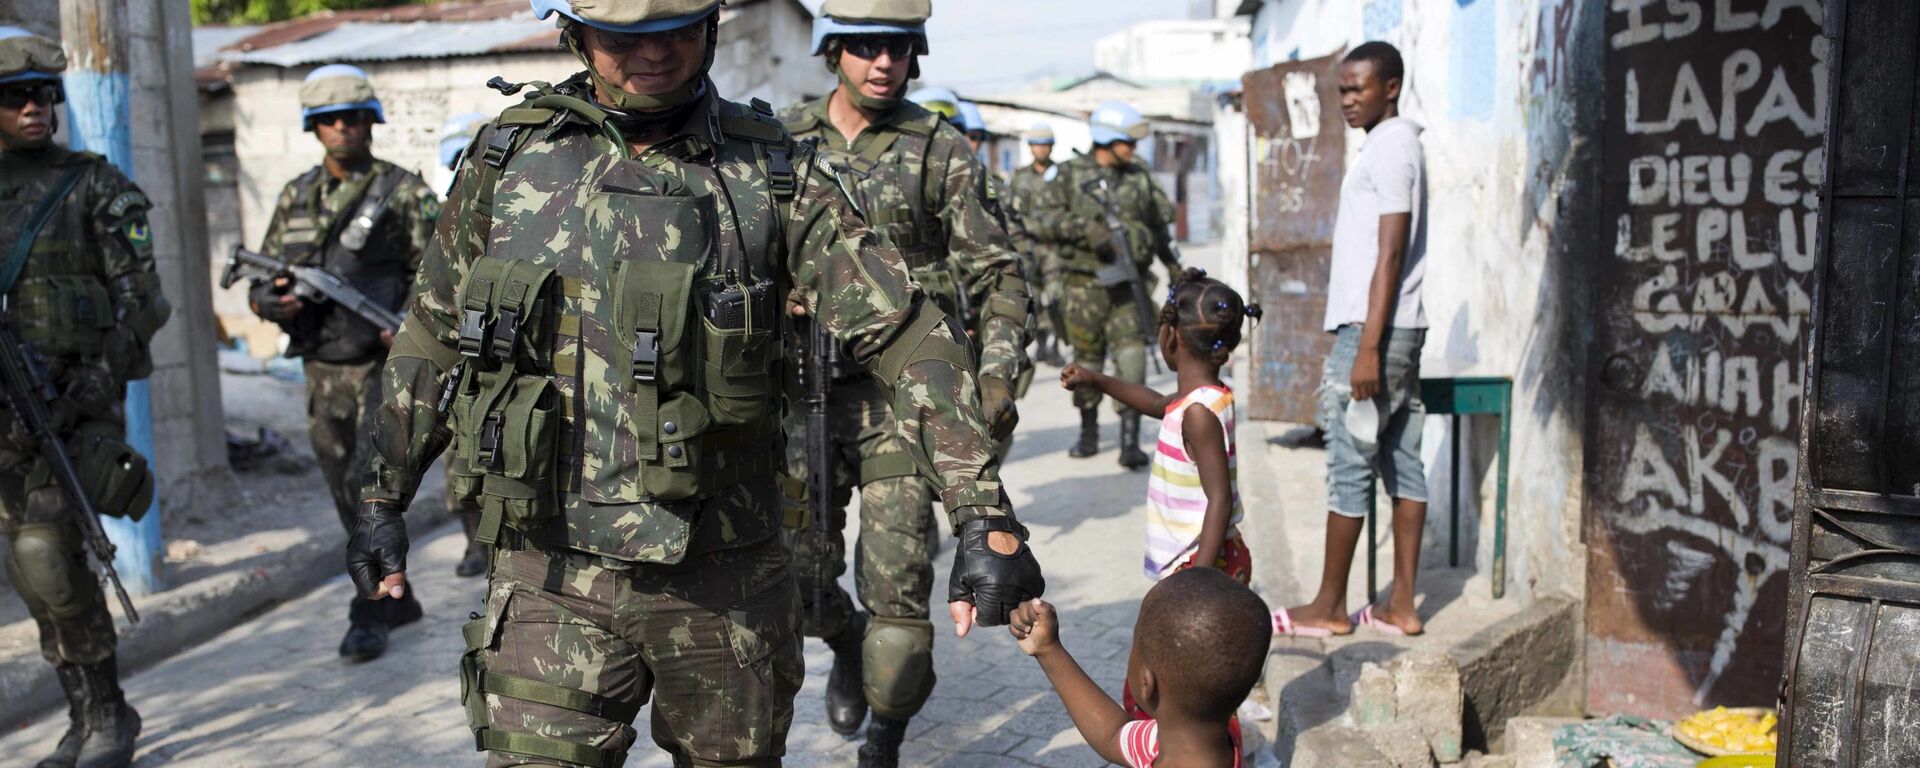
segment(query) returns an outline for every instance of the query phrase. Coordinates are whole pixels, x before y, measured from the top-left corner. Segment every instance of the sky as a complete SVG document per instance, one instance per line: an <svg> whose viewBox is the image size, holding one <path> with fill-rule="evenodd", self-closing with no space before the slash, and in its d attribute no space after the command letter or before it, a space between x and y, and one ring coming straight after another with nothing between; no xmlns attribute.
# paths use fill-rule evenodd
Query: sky
<svg viewBox="0 0 1920 768"><path fill-rule="evenodd" d="M937 0L928 28L931 53L922 60L922 83L949 87L960 92L990 93L1016 90L1031 81L1047 77L1084 75L1092 71L1096 40L1140 21L1189 17L1190 0ZM817 12L823 0L801 0Z"/></svg>

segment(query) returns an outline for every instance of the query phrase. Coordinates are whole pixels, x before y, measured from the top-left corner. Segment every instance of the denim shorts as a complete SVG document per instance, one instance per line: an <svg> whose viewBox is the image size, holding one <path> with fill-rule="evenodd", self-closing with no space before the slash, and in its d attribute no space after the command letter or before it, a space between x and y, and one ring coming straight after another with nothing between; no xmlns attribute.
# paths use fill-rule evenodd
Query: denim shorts
<svg viewBox="0 0 1920 768"><path fill-rule="evenodd" d="M1382 415L1382 428L1371 456L1363 452L1345 427L1345 411L1352 394L1351 375L1363 329L1358 323L1339 327L1335 344L1324 366L1322 384L1319 391L1319 422L1326 435L1328 503L1330 511L1347 517L1364 518L1375 504L1375 476L1383 483L1390 498L1426 502L1427 486L1420 453L1425 410L1419 391L1419 360L1424 342L1425 330L1392 328L1382 359L1382 391L1374 400Z"/></svg>

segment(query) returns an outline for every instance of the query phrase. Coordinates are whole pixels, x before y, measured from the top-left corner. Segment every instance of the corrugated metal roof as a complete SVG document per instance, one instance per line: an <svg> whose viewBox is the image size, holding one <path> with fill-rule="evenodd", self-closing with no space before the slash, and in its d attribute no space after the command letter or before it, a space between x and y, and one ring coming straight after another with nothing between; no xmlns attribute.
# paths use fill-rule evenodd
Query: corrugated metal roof
<svg viewBox="0 0 1920 768"><path fill-rule="evenodd" d="M377 61L474 55L516 48L533 38L545 37L549 42L557 40L557 32L551 23L538 21L529 14L524 17L477 21L417 21L400 23L348 22L306 39L253 51L226 51L220 56L223 60L237 63L266 64L288 67L324 62Z"/></svg>
<svg viewBox="0 0 1920 768"><path fill-rule="evenodd" d="M196 68L207 67L218 63L221 50L260 31L260 26L197 26L192 29L191 38L193 49L194 64Z"/></svg>

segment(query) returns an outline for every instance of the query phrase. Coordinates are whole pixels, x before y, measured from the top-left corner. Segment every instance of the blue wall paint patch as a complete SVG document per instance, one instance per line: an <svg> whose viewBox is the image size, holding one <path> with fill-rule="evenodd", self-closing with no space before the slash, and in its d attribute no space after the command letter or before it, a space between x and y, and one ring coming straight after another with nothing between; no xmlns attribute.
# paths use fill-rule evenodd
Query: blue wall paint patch
<svg viewBox="0 0 1920 768"><path fill-rule="evenodd" d="M1449 112L1452 118L1485 122L1492 118L1497 71L1495 61L1497 44L1495 40L1496 0L1457 0L1451 23L1451 39L1449 55Z"/></svg>
<svg viewBox="0 0 1920 768"><path fill-rule="evenodd" d="M1387 40L1401 26L1404 14L1403 6L1404 0L1369 0L1363 9L1363 33L1367 40Z"/></svg>

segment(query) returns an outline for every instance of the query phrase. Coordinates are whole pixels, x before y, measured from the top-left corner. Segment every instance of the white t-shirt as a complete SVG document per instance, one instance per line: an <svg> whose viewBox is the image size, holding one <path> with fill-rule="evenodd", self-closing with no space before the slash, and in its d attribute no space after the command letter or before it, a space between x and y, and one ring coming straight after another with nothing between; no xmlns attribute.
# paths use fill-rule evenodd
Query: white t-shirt
<svg viewBox="0 0 1920 768"><path fill-rule="evenodd" d="M1324 331L1334 331L1343 325L1364 323L1367 317L1370 286L1379 255L1379 217L1392 213L1412 213L1410 241L1403 257L1399 297L1391 322L1394 328L1423 329L1428 327L1421 296L1424 271L1426 197L1423 154L1419 137L1424 128L1405 116L1384 120L1365 136L1356 159L1343 180L1334 230Z"/></svg>

